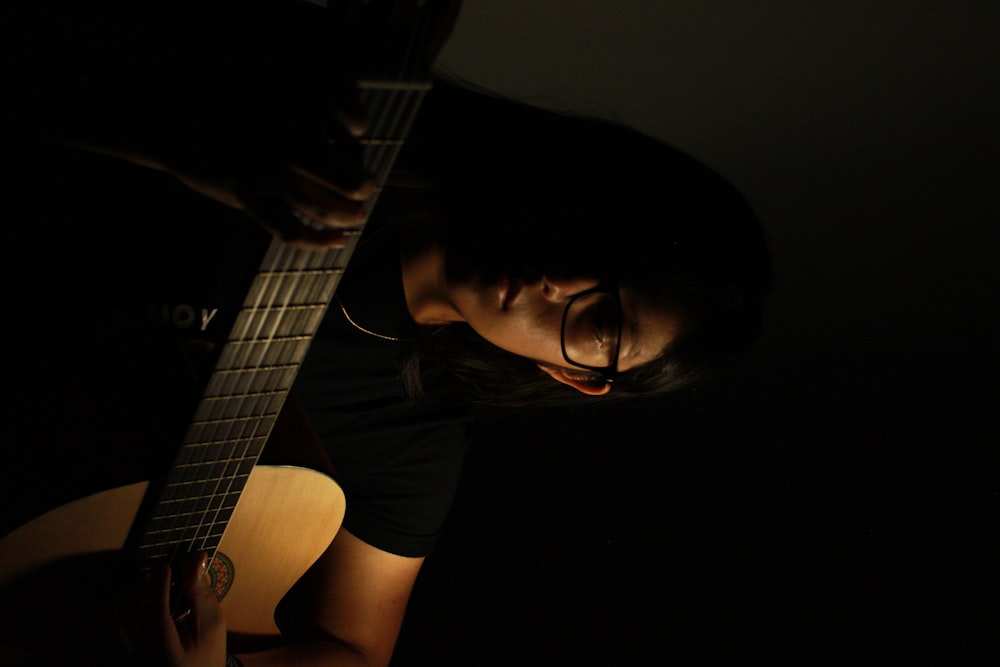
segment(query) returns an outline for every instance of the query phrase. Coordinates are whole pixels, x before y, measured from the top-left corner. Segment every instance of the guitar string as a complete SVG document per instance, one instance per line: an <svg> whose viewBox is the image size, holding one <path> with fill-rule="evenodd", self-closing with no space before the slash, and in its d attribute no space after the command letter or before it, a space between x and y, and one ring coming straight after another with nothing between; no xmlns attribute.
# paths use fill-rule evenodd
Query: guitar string
<svg viewBox="0 0 1000 667"><path fill-rule="evenodd" d="M398 146L394 146L391 142L384 142L381 146L375 145L376 160L368 164L376 164L375 172L379 174L379 182L384 184L392 165L393 159L385 160L386 154L394 154L398 152ZM392 103L398 95L396 91L391 91L386 95L381 95L381 99L385 100L384 105L391 109L394 105L397 111L396 116L389 123L390 127L408 127L419 108L419 101L410 109L410 119L400 118L406 116L406 104L396 104ZM273 343L275 332L280 329L281 323L289 309L288 299L295 290L285 285L286 299L274 324L263 348L259 353L260 358L264 356L270 344ZM262 419L257 419L254 423L252 434L238 434L236 439L243 438L246 443L238 461L245 461L254 438L260 437L260 430L263 424ZM370 135L375 137L386 136L391 140L396 139L402 139L405 132L389 132L378 126L383 124L386 117L385 111L371 116L378 118L379 122L374 131ZM304 260L305 256L301 251L291 252L282 269L293 269L293 275L295 268L305 268ZM208 545L206 541L217 538L209 531L204 533L200 546L204 550ZM199 525L199 530L203 530L208 514L211 510L212 504L210 501ZM227 513L229 509L219 505L215 510L215 518L209 522L211 526L217 522L219 514L226 509ZM224 494L221 502L225 502L224 498L231 495L235 478L230 477L229 485ZM274 291L281 291L282 285L275 284L267 286ZM260 339L260 326L252 339L257 343ZM337 255L335 259L339 259L339 255L344 254L339 249L328 254ZM271 283L278 283L270 275L266 282ZM219 487L218 481L213 496L218 496ZM379 90L374 92L377 105L379 98ZM258 371L263 359L259 358L257 362ZM271 305L278 294L272 294L271 299ZM369 202L368 209L374 207L374 202ZM306 315L301 310L298 314L300 318ZM247 423L243 422L239 428L245 428ZM376 165L379 160L384 163L380 166ZM325 266L331 264L328 262L320 262ZM304 356L304 352L299 352L297 356ZM212 437L217 437L219 433L215 433ZM287 253L288 248L281 249ZM296 362L300 363L302 359L297 359ZM234 435L227 432L226 436ZM332 263L342 265L336 261ZM339 275L335 282L339 282ZM262 400L262 396L255 399ZM281 386L280 390L287 389ZM248 350L244 355L250 354ZM417 95L422 98L422 93ZM241 340L246 337L241 335ZM217 539L222 539L220 534ZM333 285L334 290L337 285ZM245 402L247 398L241 400ZM240 414L238 410L236 414Z"/></svg>

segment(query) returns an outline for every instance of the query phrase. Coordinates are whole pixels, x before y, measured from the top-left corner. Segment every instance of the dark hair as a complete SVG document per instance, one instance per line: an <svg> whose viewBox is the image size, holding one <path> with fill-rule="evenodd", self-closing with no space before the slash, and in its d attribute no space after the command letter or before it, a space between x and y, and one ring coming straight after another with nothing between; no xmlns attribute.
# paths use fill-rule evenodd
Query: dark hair
<svg viewBox="0 0 1000 667"><path fill-rule="evenodd" d="M620 285L638 287L682 306L686 327L664 354L649 364L621 373L604 402L662 394L694 387L738 359L757 335L771 278L771 262L761 225L745 198L720 175L681 151L620 124L601 119L551 111L489 93L463 82L439 77L424 106L382 198L391 218L419 228L448 252L449 272L485 276L507 272L527 277L543 273L615 278ZM463 383L462 395L477 403L534 407L596 400L553 381L530 361L490 345L466 325L452 325L415 347L416 359L429 360ZM410 387L418 390L414 365L410 364Z"/></svg>

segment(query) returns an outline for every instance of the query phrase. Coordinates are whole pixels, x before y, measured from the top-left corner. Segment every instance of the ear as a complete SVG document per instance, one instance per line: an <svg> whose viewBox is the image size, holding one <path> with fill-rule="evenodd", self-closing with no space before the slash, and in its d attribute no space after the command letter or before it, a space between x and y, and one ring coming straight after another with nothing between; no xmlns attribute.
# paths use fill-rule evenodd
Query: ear
<svg viewBox="0 0 1000 667"><path fill-rule="evenodd" d="M595 396L606 395L610 390L611 386L608 382L602 385L594 384L588 377L585 371L577 372L561 368L548 366L542 364L538 364L539 368L548 374L554 379L559 382L570 386L585 394Z"/></svg>

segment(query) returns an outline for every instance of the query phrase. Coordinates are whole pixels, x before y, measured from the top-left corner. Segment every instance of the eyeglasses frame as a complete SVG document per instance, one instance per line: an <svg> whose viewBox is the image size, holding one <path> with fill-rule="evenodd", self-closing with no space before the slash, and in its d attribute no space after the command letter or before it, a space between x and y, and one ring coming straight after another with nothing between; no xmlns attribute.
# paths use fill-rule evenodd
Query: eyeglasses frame
<svg viewBox="0 0 1000 667"><path fill-rule="evenodd" d="M572 366L594 372L598 374L603 384L613 384L619 373L617 367L620 351L621 338L624 318L618 284L614 281L603 281L594 287L574 295L567 302L562 318L560 333L561 350L565 361ZM614 357L611 363L606 367L584 365L571 360L567 352L565 333L569 310L576 300L596 293L602 293L612 297L618 308L619 313L618 330Z"/></svg>

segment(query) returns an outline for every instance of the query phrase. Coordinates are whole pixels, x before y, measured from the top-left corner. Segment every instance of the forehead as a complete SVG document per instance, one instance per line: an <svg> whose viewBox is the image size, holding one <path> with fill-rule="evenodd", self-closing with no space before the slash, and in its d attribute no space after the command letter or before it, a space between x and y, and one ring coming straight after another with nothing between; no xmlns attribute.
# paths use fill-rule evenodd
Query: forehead
<svg viewBox="0 0 1000 667"><path fill-rule="evenodd" d="M626 371L649 362L660 356L679 334L683 325L683 308L680 302L661 295L654 297L643 291L623 286L620 290L623 317L622 336L618 367L619 371Z"/></svg>

